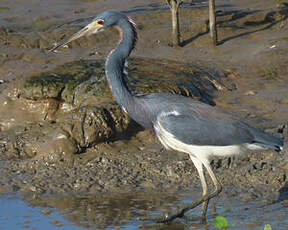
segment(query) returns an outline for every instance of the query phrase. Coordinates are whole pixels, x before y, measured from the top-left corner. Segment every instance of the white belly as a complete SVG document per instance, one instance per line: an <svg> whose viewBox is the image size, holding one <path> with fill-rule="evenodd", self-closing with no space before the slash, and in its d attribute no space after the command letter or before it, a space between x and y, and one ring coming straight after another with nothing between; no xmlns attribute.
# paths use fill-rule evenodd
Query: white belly
<svg viewBox="0 0 288 230"><path fill-rule="evenodd" d="M165 148L187 153L200 159L208 159L213 156L227 156L236 155L241 153L248 149L254 150L259 149L263 149L263 148L257 145L251 144L231 145L223 146L203 145L205 146L187 144L182 142L175 137L164 129L158 121L155 127L155 131L158 138Z"/></svg>

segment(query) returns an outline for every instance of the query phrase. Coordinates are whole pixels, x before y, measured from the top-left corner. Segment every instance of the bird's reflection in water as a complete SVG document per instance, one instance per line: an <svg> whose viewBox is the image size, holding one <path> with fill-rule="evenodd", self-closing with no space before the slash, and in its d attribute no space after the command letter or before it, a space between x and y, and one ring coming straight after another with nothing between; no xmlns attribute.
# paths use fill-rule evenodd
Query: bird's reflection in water
<svg viewBox="0 0 288 230"><path fill-rule="evenodd" d="M146 230L151 229L163 230L194 229L208 229L208 225L203 225L198 222L193 222L182 220L181 221L169 224L155 224L151 222L143 222L138 219L154 212L156 215L163 211L167 211L176 207L184 198L181 194L174 192L143 192L123 194L119 193L115 194L99 194L91 196L86 196L82 197L76 196L56 196L40 197L26 201L31 205L44 207L55 208L66 220L84 228L105 229L109 227L118 228L125 226L134 226L133 229L137 228ZM193 214L199 214L198 210L193 210ZM200 194L195 195L196 197Z"/></svg>
<svg viewBox="0 0 288 230"><path fill-rule="evenodd" d="M206 223L201 223L203 224L197 223L191 223L176 222L172 222L174 223L166 224L162 224L154 225L156 224L150 225L144 225L139 228L139 229L144 230L209 230L209 225Z"/></svg>

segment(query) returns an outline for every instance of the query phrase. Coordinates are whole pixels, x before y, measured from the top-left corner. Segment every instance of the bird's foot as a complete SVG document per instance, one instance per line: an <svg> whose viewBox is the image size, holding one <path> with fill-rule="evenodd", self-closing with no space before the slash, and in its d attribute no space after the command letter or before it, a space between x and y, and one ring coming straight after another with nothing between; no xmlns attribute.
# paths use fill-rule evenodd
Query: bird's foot
<svg viewBox="0 0 288 230"><path fill-rule="evenodd" d="M181 218L182 216L176 213L170 212L168 213L164 213L160 215L151 217L152 216L148 216L140 218L140 220L144 220L145 222L145 220L152 221L158 223L166 223L171 222L175 219L177 218Z"/></svg>
<svg viewBox="0 0 288 230"><path fill-rule="evenodd" d="M178 218L181 218L186 219L191 221L194 220L199 220L204 219L200 216L201 217L190 217L186 215L185 214L185 213L201 204L203 201L204 200L199 200L192 203L184 205L182 208L178 208L177 210L162 214L158 216L152 217L143 217L139 219L144 220L146 220L153 221L157 223L168 223Z"/></svg>

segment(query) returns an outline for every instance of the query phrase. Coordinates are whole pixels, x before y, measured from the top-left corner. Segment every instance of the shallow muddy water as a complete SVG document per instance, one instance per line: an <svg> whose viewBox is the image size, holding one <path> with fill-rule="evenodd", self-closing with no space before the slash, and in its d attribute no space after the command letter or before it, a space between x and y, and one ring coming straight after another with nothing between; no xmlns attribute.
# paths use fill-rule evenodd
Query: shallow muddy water
<svg viewBox="0 0 288 230"><path fill-rule="evenodd" d="M268 204L259 199L247 202L242 201L235 197L231 198L223 195L218 198L213 202L208 211L208 222L204 226L198 223L178 220L171 224L157 224L147 221L141 221L140 218L146 215L152 216L176 207L182 203L191 202L191 195L196 199L199 197L199 193L191 191L187 191L179 194L154 192L150 193L117 194L103 195L96 197L48 197L22 200L18 195L3 195L0 199L0 230L21 229L59 229L63 230L102 229L121 229L125 230L142 229L164 229L178 230L187 229L215 229L213 222L213 217L220 215L227 218L229 225L229 229L241 230L242 229L261 229L264 225L269 223L273 229L281 230L287 229L288 224L288 220L287 216L288 206L280 202L277 202L277 198ZM193 215L198 215L200 211L200 207L190 212Z"/></svg>
<svg viewBox="0 0 288 230"><path fill-rule="evenodd" d="M63 230L74 229L80 230L85 228L80 227L76 227L74 223L71 223L63 218L59 213L52 208L46 209L39 207L34 207L28 204L15 195L4 195L0 197L0 229L3 230L37 229L53 229L58 228Z"/></svg>

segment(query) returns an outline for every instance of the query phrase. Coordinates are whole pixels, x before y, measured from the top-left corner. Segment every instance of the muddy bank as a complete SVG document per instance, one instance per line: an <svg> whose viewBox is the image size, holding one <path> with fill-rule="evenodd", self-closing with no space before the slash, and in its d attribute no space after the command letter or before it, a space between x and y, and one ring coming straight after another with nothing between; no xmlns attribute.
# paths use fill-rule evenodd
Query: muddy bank
<svg viewBox="0 0 288 230"><path fill-rule="evenodd" d="M163 151L158 144L148 144L141 141L142 137L138 137L128 142L129 146L121 141L117 141L110 144L98 144L95 148L87 150L86 152L79 155L73 155L52 163L37 159L5 161L1 161L1 191L12 192L19 191L37 194L93 194L99 192L107 191L111 192L150 189L155 189L159 190L166 189L178 190L192 188L196 188L199 183L194 167L186 155ZM284 201L287 194L287 154L284 150L284 154L276 154L272 152L258 155L252 154L244 157L213 160L212 164L217 176L224 185L232 186L227 193L231 196L243 196L243 199L252 199L258 197L264 197L273 194L280 194ZM150 134L141 131L138 136L143 135L150 137Z"/></svg>
<svg viewBox="0 0 288 230"><path fill-rule="evenodd" d="M55 208L69 221L83 227L88 228L104 229L110 226L119 227L134 223L139 224L145 229L151 229L148 223L139 222L137 218L169 210L174 207L182 204L184 200L194 201L201 196L201 187L196 170L186 154L164 151L154 138L147 131L142 131L128 141L122 140L100 144L84 153L71 156L68 160L50 163L35 159L6 161L1 159L1 192L19 192L26 195L24 199L31 205L43 208L43 212L49 210L55 213ZM244 157L217 159L211 162L216 175L224 186L224 190L216 202L216 214L213 208L209 209L209 218L214 215L225 215L231 221L230 213L234 213L234 221L239 222L239 214L250 213L251 216L260 216L265 219L258 222L252 217L250 223L258 227L265 223L277 223L283 227L286 216L288 190L287 185L287 150L282 155L271 152L256 155L252 153ZM184 229L187 224L176 222L169 226L163 225L152 227L158 229ZM274 209L283 210L267 219L268 214ZM248 221L249 217L243 217L238 229L243 229L243 223ZM205 227L191 224L197 229L201 229ZM235 207L228 211L233 200ZM264 215L255 210L266 210ZM199 214L199 210L195 209L192 214ZM247 222L247 229L253 229Z"/></svg>

